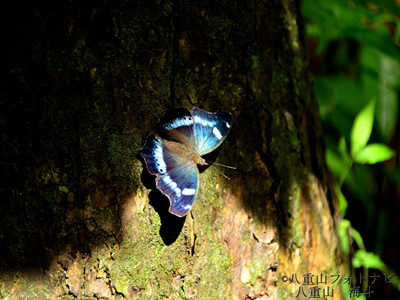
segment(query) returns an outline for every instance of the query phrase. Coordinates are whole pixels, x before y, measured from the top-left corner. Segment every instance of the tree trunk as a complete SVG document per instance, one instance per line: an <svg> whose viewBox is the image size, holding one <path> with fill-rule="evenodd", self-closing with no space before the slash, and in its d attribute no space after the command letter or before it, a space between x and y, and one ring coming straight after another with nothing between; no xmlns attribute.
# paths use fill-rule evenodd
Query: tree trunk
<svg viewBox="0 0 400 300"><path fill-rule="evenodd" d="M7 61L7 67L2 75L0 120L2 144L0 231L1 246L0 295L8 299L54 299L58 297L86 299L289 299L310 297L317 286L321 297L333 291L333 299L342 299L339 281L332 283L337 275L344 276L347 263L341 253L336 232L339 216L335 197L330 188L324 161L324 149L319 113L307 67L298 1L182 1L92 1L63 1L56 3L28 4L8 11ZM227 139L214 156L221 163L236 166L238 170L221 170L232 179L227 181L213 165L200 174L200 189L192 210L185 218L178 218L168 213L168 199L155 189L154 178L148 175L138 154L145 140L167 108L197 106L212 112L222 109L233 114L233 124ZM313 276L313 285L307 285L307 273ZM316 283L317 277L327 277L327 283Z"/></svg>

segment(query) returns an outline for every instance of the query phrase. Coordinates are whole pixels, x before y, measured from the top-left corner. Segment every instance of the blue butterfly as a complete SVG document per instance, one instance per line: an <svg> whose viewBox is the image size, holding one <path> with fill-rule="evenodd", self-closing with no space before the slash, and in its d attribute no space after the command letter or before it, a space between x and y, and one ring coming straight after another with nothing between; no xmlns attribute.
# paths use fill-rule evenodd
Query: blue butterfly
<svg viewBox="0 0 400 300"><path fill-rule="evenodd" d="M144 157L148 172L156 176L156 187L165 195L169 198L170 202L169 212L180 217L185 216L191 208L196 197L199 185L199 172L196 165L209 165L201 156L210 153L220 145L226 137L231 126L232 120L232 116L227 112L210 113L204 110L197 108L193 108L190 112L185 109L181 110L178 117L173 118L162 124L162 129L174 140L167 140L151 135L147 139L146 143L140 154Z"/></svg>

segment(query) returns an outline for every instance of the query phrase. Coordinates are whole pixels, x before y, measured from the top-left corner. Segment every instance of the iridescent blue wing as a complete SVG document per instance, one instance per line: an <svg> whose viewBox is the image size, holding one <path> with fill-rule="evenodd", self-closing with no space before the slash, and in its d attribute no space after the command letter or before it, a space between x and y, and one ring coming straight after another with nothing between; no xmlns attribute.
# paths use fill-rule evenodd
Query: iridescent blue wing
<svg viewBox="0 0 400 300"><path fill-rule="evenodd" d="M196 197L198 189L198 170L195 164L190 162L176 167L162 177L156 177L156 185L159 190L169 198L170 204L169 212L181 217L185 216L191 208Z"/></svg>
<svg viewBox="0 0 400 300"><path fill-rule="evenodd" d="M195 138L193 132L193 118L190 112L187 109L181 108L174 111L174 116L170 117L164 117L162 121L162 128L168 132L169 136L173 137L183 143L189 148L194 149Z"/></svg>
<svg viewBox="0 0 400 300"><path fill-rule="evenodd" d="M152 135L147 138L145 145L142 150L140 154L142 155L145 160L146 165L149 172L153 175L157 175L157 176L165 174L167 171L166 157L169 156L169 152L165 153L165 148L161 139Z"/></svg>
<svg viewBox="0 0 400 300"><path fill-rule="evenodd" d="M198 190L198 170L195 164L183 157L177 155L168 149L160 138L150 135L141 153L145 160L146 166L150 173L157 176L156 181L156 187L165 195L169 198L170 202L169 212L178 216L182 217L188 213L192 206Z"/></svg>
<svg viewBox="0 0 400 300"><path fill-rule="evenodd" d="M209 113L207 111L197 108L195 108L190 111L184 110L180 111L180 115L173 119L163 124L163 128L168 131L170 135L176 137L190 148L196 151L201 156L211 152L219 146L226 137L232 122L232 118L230 114L225 112Z"/></svg>
<svg viewBox="0 0 400 300"><path fill-rule="evenodd" d="M193 148L202 156L209 153L215 149L223 142L227 135L231 126L232 120L232 116L228 113L224 112L212 113L208 113L207 111L197 108L191 109L191 114L193 118L193 128L194 144Z"/></svg>

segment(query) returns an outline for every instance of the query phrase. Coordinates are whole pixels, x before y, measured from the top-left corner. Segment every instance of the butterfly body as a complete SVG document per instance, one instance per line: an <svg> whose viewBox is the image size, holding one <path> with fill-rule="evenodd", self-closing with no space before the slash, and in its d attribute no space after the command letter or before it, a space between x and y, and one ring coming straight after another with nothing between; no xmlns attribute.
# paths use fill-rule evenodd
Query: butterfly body
<svg viewBox="0 0 400 300"><path fill-rule="evenodd" d="M178 115L172 118L164 120L162 127L167 133L171 137L176 141L162 139L153 135L149 136L140 154L144 157L148 172L156 176L156 187L165 195L169 198L170 202L169 212L178 216L182 217L188 213L192 206L198 190L199 180L199 172L196 165L209 165L201 156L211 152L219 146L226 137L231 126L232 118L230 114L224 112L214 113L210 113L197 107L189 111L185 109L181 109Z"/></svg>
<svg viewBox="0 0 400 300"><path fill-rule="evenodd" d="M179 156L185 158L189 161L194 163L195 164L203 165L207 165L206 161L195 151L191 149L184 144L176 142L165 140L163 140L164 145L170 150L175 153Z"/></svg>

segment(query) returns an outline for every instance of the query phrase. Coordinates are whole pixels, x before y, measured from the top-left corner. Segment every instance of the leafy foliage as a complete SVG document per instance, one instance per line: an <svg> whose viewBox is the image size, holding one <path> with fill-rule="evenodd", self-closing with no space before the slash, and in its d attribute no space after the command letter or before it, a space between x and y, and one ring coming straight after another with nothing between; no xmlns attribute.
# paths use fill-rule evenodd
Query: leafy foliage
<svg viewBox="0 0 400 300"><path fill-rule="evenodd" d="M384 144L370 144L363 148L355 157L355 162L362 164L368 163L369 164L373 164L378 162L382 162L387 160L394 156L395 156L395 152Z"/></svg>
<svg viewBox="0 0 400 300"><path fill-rule="evenodd" d="M354 158L366 145L371 135L373 123L374 111L374 102L371 102L358 114L354 122L351 132L351 154Z"/></svg>
<svg viewBox="0 0 400 300"><path fill-rule="evenodd" d="M382 257L387 258L383 242L389 234L389 219L390 212L376 201L380 196L382 183L378 185L378 181L400 186L399 166L394 167L393 160L388 164L379 164L395 157L396 153L393 149L398 121L400 80L400 52L398 47L400 39L400 7L394 1L386 0L381 1L343 0L330 1L318 0L304 0L302 4L302 9L307 21L308 42L311 68L315 75L314 91L318 100L323 121L327 147L326 161L331 172L337 176L336 194L338 195L340 213L349 219L343 219L338 229L344 252L349 253L353 240L357 246L353 262L353 267L374 268L386 273L392 271L383 261ZM360 212L367 212L362 220L354 220L361 229L360 233L352 227L354 215L348 213L348 208ZM395 275L395 285L400 291L399 278ZM366 248L362 235L368 241ZM350 203L345 199L351 199Z"/></svg>

